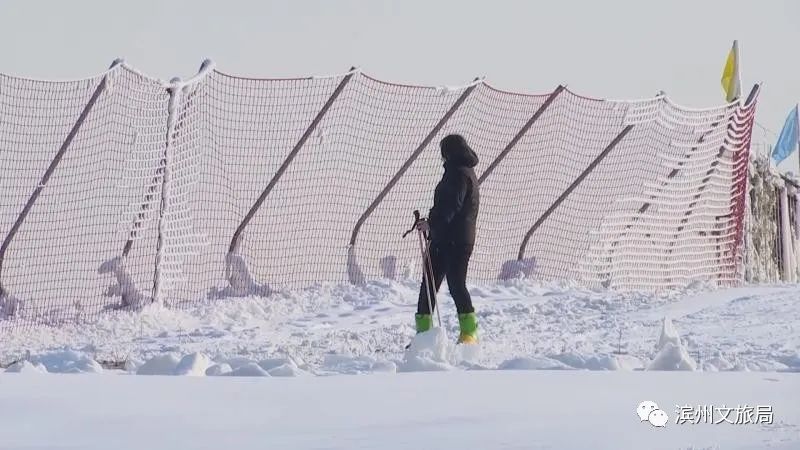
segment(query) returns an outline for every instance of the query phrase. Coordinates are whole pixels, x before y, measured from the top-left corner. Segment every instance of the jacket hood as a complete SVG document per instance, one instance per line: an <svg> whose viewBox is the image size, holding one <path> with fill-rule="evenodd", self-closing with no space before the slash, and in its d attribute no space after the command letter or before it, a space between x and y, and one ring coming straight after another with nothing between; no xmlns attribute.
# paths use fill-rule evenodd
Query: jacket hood
<svg viewBox="0 0 800 450"><path fill-rule="evenodd" d="M460 135L454 134L445 137L440 143L441 153L446 165L470 167L475 167L479 161L477 154L469 147L464 137Z"/></svg>

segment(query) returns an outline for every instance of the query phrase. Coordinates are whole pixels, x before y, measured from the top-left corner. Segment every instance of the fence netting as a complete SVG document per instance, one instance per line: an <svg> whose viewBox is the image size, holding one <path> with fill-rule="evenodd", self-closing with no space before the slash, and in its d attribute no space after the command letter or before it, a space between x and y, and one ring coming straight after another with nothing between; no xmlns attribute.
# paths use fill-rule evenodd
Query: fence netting
<svg viewBox="0 0 800 450"><path fill-rule="evenodd" d="M680 108L664 96L632 101L589 99L560 86L542 95L502 91L481 80L457 87L408 86L380 81L355 70L335 76L289 79L255 79L225 74L208 65L192 80L167 82L151 79L122 63L91 79L65 82L36 81L0 75L0 235L0 325L74 321L106 310L135 309L154 301L175 306L203 299L258 295L320 283L362 283L376 279L417 279L422 275L417 237L401 238L417 210L426 215L443 168L438 143L448 133L461 133L478 154L481 202L477 242L471 263L470 281L479 282L522 276L538 280L570 279L587 285L626 289L674 288L699 279L729 286L741 281L743 228L748 156L756 98L707 109Z"/></svg>

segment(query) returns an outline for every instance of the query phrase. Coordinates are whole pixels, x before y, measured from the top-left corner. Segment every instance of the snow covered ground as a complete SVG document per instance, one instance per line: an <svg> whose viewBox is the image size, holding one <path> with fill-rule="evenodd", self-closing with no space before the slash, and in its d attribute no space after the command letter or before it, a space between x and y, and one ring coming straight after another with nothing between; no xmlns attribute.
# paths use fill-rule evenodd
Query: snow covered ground
<svg viewBox="0 0 800 450"><path fill-rule="evenodd" d="M167 360L165 372L172 369L182 357L198 352L215 363L227 363L231 368L266 361L267 370L286 364L292 373L331 374L415 370L404 361L404 346L412 340L417 283L375 282L363 286L323 285L302 290L277 293L273 297L210 301L182 311L152 307L140 314L124 313L99 317L96 321L58 328L38 328L0 332L0 364L6 367L30 353L32 362L42 362L49 371L80 371L74 366L82 364L89 371L103 370L92 362L126 364L130 372L155 355ZM605 370L645 368L657 355L663 318L669 317L685 354L700 371L800 371L800 285L757 286L717 290L701 286L660 295L587 290L563 284L542 285L523 281L511 281L470 287L480 321L481 351L466 364L452 364L464 368L545 368ZM450 341L457 333L455 311L445 285L441 293L442 317Z"/></svg>
<svg viewBox="0 0 800 450"><path fill-rule="evenodd" d="M0 419L0 449L69 448L95 449L254 448L331 449L401 448L715 450L800 449L800 313L800 285L782 285L716 290L700 286L661 295L586 290L567 285L512 281L471 287L480 320L481 344L477 354L452 347L457 330L454 307L445 287L441 296L446 334L436 331L413 337L416 283L373 282L365 286L321 286L259 298L219 300L179 311L152 307L140 314L120 313L73 326L0 331ZM679 407L737 408L771 407L769 423L707 423L699 416L679 424ZM641 421L636 409L642 401L654 401L669 419L663 429ZM48 373L98 373L102 376L67 376ZM193 376L123 376L132 374Z"/></svg>
<svg viewBox="0 0 800 450"><path fill-rule="evenodd" d="M14 375L0 374L0 449L50 449L54 448L138 450L209 449L317 449L340 450L367 449L433 449L688 450L751 450L800 448L800 379L794 374L766 374L753 372L703 373L554 371L453 371L432 373L377 374L354 376L277 378ZM676 405L730 407L744 405L772 407L771 423L710 423L698 420L677 424ZM669 417L663 429L641 421L636 410L641 401L654 401Z"/></svg>

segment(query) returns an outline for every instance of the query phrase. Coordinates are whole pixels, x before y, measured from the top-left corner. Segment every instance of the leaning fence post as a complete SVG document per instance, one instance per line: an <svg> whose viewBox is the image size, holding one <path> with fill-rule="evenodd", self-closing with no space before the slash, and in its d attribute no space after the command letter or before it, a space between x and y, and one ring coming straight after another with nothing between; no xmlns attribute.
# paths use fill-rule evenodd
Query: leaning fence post
<svg viewBox="0 0 800 450"><path fill-rule="evenodd" d="M348 246L347 263L347 272L349 281L353 284L360 284L364 282L364 276L356 261L356 256L354 251L356 239L361 228L371 214L396 184L422 152L440 131L451 117L460 107L477 86L481 78L476 78L473 82L459 97L413 152L403 165L387 183L382 190L362 214L357 221L352 232Z"/></svg>
<svg viewBox="0 0 800 450"><path fill-rule="evenodd" d="M0 246L0 297L6 296L6 290L3 285L2 280L2 268L6 253L12 241L19 229L26 219L32 208L76 136L99 98L106 88L108 81L108 74L106 74L99 83L89 100L79 115L53 159L50 163L43 176L27 201L25 205ZM109 71L123 62L121 59L116 59L110 66Z"/></svg>
<svg viewBox="0 0 800 450"><path fill-rule="evenodd" d="M635 125L629 124L624 128L572 183L541 216L528 231L525 235L518 252L518 260L522 261L529 240L533 234L560 205L581 183L617 145L630 131Z"/></svg>
<svg viewBox="0 0 800 450"><path fill-rule="evenodd" d="M248 224L274 187L312 134L330 108L354 75L356 68L351 66L350 71L342 80L312 121L311 123L285 159L265 188L237 228L234 233L229 246L229 253L235 253L241 239L241 235Z"/></svg>
<svg viewBox="0 0 800 450"><path fill-rule="evenodd" d="M471 85L467 88L422 141L407 160L395 174L387 183L378 195L359 218L351 234L349 246L354 246L359 232L364 223L371 214L396 184L422 152L439 132L477 86L480 79L476 78Z"/></svg>
<svg viewBox="0 0 800 450"><path fill-rule="evenodd" d="M489 165L484 171L478 179L479 185L487 178L507 155L515 146L551 104L555 99L566 87L560 84L548 97L545 101L535 112L532 116L523 126L494 160Z"/></svg>

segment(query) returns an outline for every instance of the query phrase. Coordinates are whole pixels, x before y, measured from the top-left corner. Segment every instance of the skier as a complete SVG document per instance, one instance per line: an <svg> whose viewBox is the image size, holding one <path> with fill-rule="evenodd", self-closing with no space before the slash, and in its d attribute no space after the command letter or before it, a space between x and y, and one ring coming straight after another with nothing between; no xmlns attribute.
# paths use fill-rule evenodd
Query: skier
<svg viewBox="0 0 800 450"><path fill-rule="evenodd" d="M428 234L430 259L433 273L433 287L437 293L444 278L447 278L449 290L456 306L460 330L458 344L477 344L477 321L470 295L466 287L466 279L469 261L473 251L476 234L476 224L479 206L479 185L474 169L478 162L478 157L461 135L451 134L442 139L440 146L444 169L444 174L435 189L433 206L430 210L427 220L421 220L416 227ZM429 330L432 325L432 316L428 301L428 289L423 276L415 321L417 334ZM431 307L435 308L435 296L429 300Z"/></svg>

